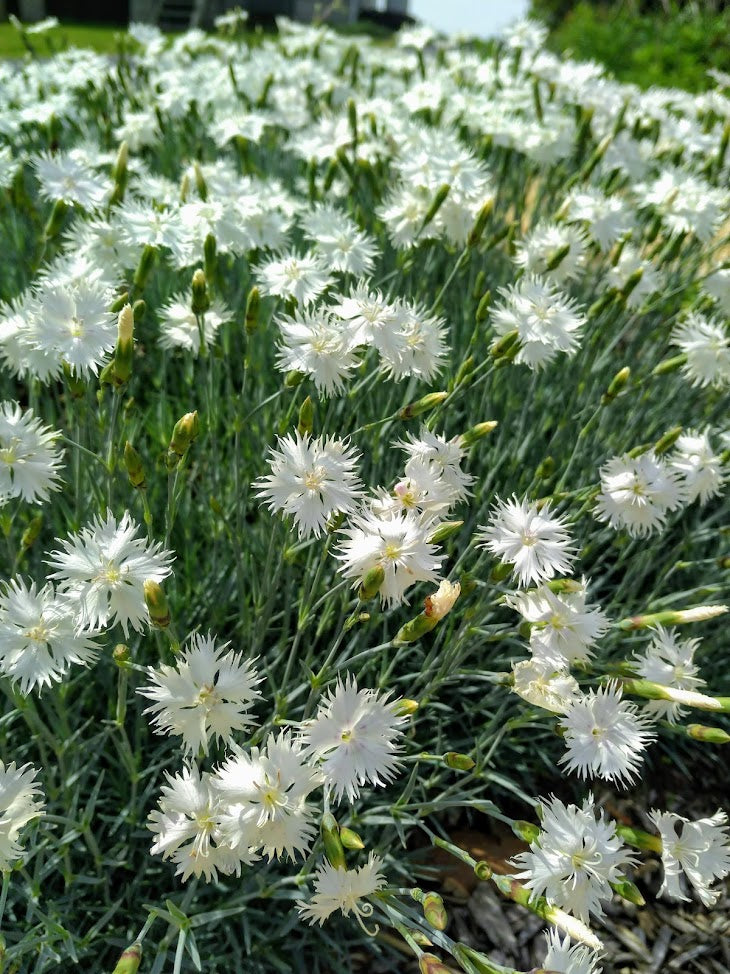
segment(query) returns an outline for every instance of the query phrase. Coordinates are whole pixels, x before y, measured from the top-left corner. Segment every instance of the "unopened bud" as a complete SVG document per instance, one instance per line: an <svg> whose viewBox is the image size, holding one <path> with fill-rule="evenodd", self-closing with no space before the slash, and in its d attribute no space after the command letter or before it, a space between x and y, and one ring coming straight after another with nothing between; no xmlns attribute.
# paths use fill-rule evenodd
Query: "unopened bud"
<svg viewBox="0 0 730 974"><path fill-rule="evenodd" d="M531 844L539 838L541 829L537 826L524 820L514 820L511 825L513 833L518 837L529 844Z"/></svg>
<svg viewBox="0 0 730 974"><path fill-rule="evenodd" d="M411 716L419 709L419 702L415 700L407 698L401 698L394 703L394 711L397 716Z"/></svg>
<svg viewBox="0 0 730 974"><path fill-rule="evenodd" d="M466 771L472 770L475 766L475 761L468 755L457 752L449 751L444 754L442 759L447 767L455 770Z"/></svg>
<svg viewBox="0 0 730 974"><path fill-rule="evenodd" d="M137 299L132 306L135 324L139 324L143 319L146 313L146 302L142 299Z"/></svg>
<svg viewBox="0 0 730 974"><path fill-rule="evenodd" d="M500 563L494 567L490 573L490 581L497 583L505 580L512 572L512 564L504 564Z"/></svg>
<svg viewBox="0 0 730 974"><path fill-rule="evenodd" d="M353 145L357 145L358 141L358 129L357 108L354 99L350 98L347 103L348 121L352 138Z"/></svg>
<svg viewBox="0 0 730 974"><path fill-rule="evenodd" d="M155 247L147 244L144 248L135 272L133 282L135 290L142 291L146 284L150 274L156 258L157 251Z"/></svg>
<svg viewBox="0 0 730 974"><path fill-rule="evenodd" d="M661 612L630 617L622 620L617 624L619 628L625 631L654 627L658 625L670 626L705 621L726 613L729 608L725 605L706 605L683 610L667 610Z"/></svg>
<svg viewBox="0 0 730 974"><path fill-rule="evenodd" d="M446 540L459 532L464 523L463 521L443 521L427 539L430 544L440 545Z"/></svg>
<svg viewBox="0 0 730 974"><path fill-rule="evenodd" d="M667 374L677 370L687 363L687 354L681 354L664 360L657 365L652 371L652 375L657 376Z"/></svg>
<svg viewBox="0 0 730 974"><path fill-rule="evenodd" d="M27 551L33 546L39 535L43 521L43 516L37 513L32 519L23 533L21 537L21 546L22 550Z"/></svg>
<svg viewBox="0 0 730 974"><path fill-rule="evenodd" d="M471 447L476 442L492 432L498 425L498 421L487 421L475 425L459 436L459 444L462 448L467 449Z"/></svg>
<svg viewBox="0 0 730 974"><path fill-rule="evenodd" d="M686 728L687 735L694 739L706 743L717 744L725 744L730 743L730 733L720 728L697 724L689 724Z"/></svg>
<svg viewBox="0 0 730 974"><path fill-rule="evenodd" d="M448 396L448 392L436 392L427 394L415 402L408 405L400 410L398 415L401 420L408 420L431 410L435 408L443 402Z"/></svg>
<svg viewBox="0 0 730 974"><path fill-rule="evenodd" d="M486 320L488 316L491 299L491 293L488 289L481 298L477 307L475 318L478 323L480 323Z"/></svg>
<svg viewBox="0 0 730 974"><path fill-rule="evenodd" d="M171 620L171 616L168 603L164 592L161 586L155 581L148 579L143 583L144 597L151 621L156 628L165 629L170 625Z"/></svg>
<svg viewBox="0 0 730 974"><path fill-rule="evenodd" d="M314 414L313 405L311 397L307 396L300 406L298 420L298 433L303 436L307 434L311 434L313 430Z"/></svg>
<svg viewBox="0 0 730 974"><path fill-rule="evenodd" d="M435 628L437 621L428 617L425 613L421 614L408 622L400 628L393 641L395 645L400 645L414 642Z"/></svg>
<svg viewBox="0 0 730 974"><path fill-rule="evenodd" d="M419 959L419 966L420 974L452 974L451 969L441 962L438 957L430 953L422 953Z"/></svg>
<svg viewBox="0 0 730 974"><path fill-rule="evenodd" d="M473 870L478 879L482 881L489 881L492 877L493 871L489 863L483 860L480 860L475 863Z"/></svg>
<svg viewBox="0 0 730 974"><path fill-rule="evenodd" d="M422 904L424 916L427 922L435 929L441 931L445 930L448 924L448 916L441 896L435 892L429 892L423 897Z"/></svg>
<svg viewBox="0 0 730 974"><path fill-rule="evenodd" d="M128 302L129 298L129 293L126 291L118 297L112 304L109 309L111 313L119 313L122 309Z"/></svg>
<svg viewBox="0 0 730 974"><path fill-rule="evenodd" d="M447 580L442 580L436 592L426 597L424 613L427 617L435 622L437 622L444 618L450 611L461 593L461 588L458 582L452 583Z"/></svg>
<svg viewBox="0 0 730 974"><path fill-rule="evenodd" d="M347 827L341 826L339 830L339 836L342 844L345 849L356 850L361 850L365 848L364 842L358 834Z"/></svg>
<svg viewBox="0 0 730 974"><path fill-rule="evenodd" d="M286 388L295 388L303 382L307 378L306 374L295 370L292 370L287 373L284 384Z"/></svg>
<svg viewBox="0 0 730 974"><path fill-rule="evenodd" d="M640 907L645 906L645 901L637 886L629 880L624 878L624 879L610 883L612 890L624 899Z"/></svg>
<svg viewBox="0 0 730 974"><path fill-rule="evenodd" d="M208 189L206 181L199 164L196 160L193 167L196 189L201 200L205 202L208 197Z"/></svg>
<svg viewBox="0 0 730 974"><path fill-rule="evenodd" d="M210 232L206 237L204 243L204 271L206 280L210 286L214 286L217 270L217 245L215 236Z"/></svg>
<svg viewBox="0 0 730 974"><path fill-rule="evenodd" d="M112 655L115 664L121 668L127 668L131 661L131 653L129 648L126 644L120 643L115 646Z"/></svg>
<svg viewBox="0 0 730 974"><path fill-rule="evenodd" d="M368 571L364 576L358 592L358 596L361 601L368 601L376 596L379 592L385 578L385 572L382 565L377 565Z"/></svg>
<svg viewBox="0 0 730 974"><path fill-rule="evenodd" d="M132 372L134 345L133 335L134 329L134 316L133 309L129 304L125 304L118 314L118 336L113 361L113 372L116 386L120 386L127 382L131 376Z"/></svg>
<svg viewBox="0 0 730 974"><path fill-rule="evenodd" d="M112 168L112 179L115 184L110 201L111 204L116 204L123 200L127 185L128 179L128 144L124 140L120 145L114 165Z"/></svg>
<svg viewBox="0 0 730 974"><path fill-rule="evenodd" d="M431 203L422 221L420 229L421 231L427 227L433 220L449 194L451 188L449 184L442 184L437 190Z"/></svg>
<svg viewBox="0 0 730 974"><path fill-rule="evenodd" d="M630 367L624 367L615 375L602 399L604 405L613 401L626 386L630 377Z"/></svg>
<svg viewBox="0 0 730 974"><path fill-rule="evenodd" d="M643 275L643 268L639 266L629 277L624 285L621 289L621 294L624 299L627 299L634 289L637 287L641 280Z"/></svg>
<svg viewBox="0 0 730 974"><path fill-rule="evenodd" d="M682 433L682 426L676 426L664 433L654 445L654 452L659 456L665 453L675 444Z"/></svg>
<svg viewBox="0 0 730 974"><path fill-rule="evenodd" d="M321 823L321 834L326 855L331 865L337 869L346 869L346 862L345 855L339 832L339 828L333 815L329 812L324 814Z"/></svg>
<svg viewBox="0 0 730 974"><path fill-rule="evenodd" d="M538 466L535 476L538 480L548 479L555 473L555 461L551 456L547 456Z"/></svg>
<svg viewBox="0 0 730 974"><path fill-rule="evenodd" d="M514 348L518 349L520 340L518 331L516 329L509 332L494 342L490 348L490 354L495 360L506 357Z"/></svg>
<svg viewBox="0 0 730 974"><path fill-rule="evenodd" d="M146 479L142 459L140 455L129 441L126 441L124 451L124 461L130 483L135 489L144 489Z"/></svg>
<svg viewBox="0 0 730 974"><path fill-rule="evenodd" d="M258 320L260 305L260 293L258 287L253 287L250 291L247 298L245 314L245 328L248 335L252 335L258 326Z"/></svg>
<svg viewBox="0 0 730 974"><path fill-rule="evenodd" d="M205 274L203 270L199 268L194 271L192 278L192 302L191 307L194 314L199 315L203 314L210 308L210 301L207 290L207 284Z"/></svg>
<svg viewBox="0 0 730 974"><path fill-rule="evenodd" d="M475 248L480 242L488 221L494 209L495 202L494 198L490 198L481 208L474 224L467 236L467 248Z"/></svg>
<svg viewBox="0 0 730 974"><path fill-rule="evenodd" d="M113 974L136 974L140 965L142 956L142 947L140 943L134 943L123 951L112 973Z"/></svg>
<svg viewBox="0 0 730 974"><path fill-rule="evenodd" d="M185 414L175 425L169 445L167 464L169 469L174 469L185 454L199 433L198 413L195 411Z"/></svg>
<svg viewBox="0 0 730 974"><path fill-rule="evenodd" d="M555 270L562 262L569 253L571 246L569 242L549 254L545 266L545 270L549 272Z"/></svg>

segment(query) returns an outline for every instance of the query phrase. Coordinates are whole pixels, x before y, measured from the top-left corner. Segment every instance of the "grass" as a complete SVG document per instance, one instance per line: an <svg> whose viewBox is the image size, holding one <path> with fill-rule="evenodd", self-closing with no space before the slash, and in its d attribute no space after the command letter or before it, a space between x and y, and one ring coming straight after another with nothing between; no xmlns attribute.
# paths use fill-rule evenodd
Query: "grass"
<svg viewBox="0 0 730 974"><path fill-rule="evenodd" d="M46 55L58 50L70 47L86 48L102 53L110 53L116 50L116 38L122 27L82 24L64 24L44 36L30 37L30 41L39 55ZM2 23L0 27L0 58L20 58L27 54L28 50L16 28L11 23Z"/></svg>

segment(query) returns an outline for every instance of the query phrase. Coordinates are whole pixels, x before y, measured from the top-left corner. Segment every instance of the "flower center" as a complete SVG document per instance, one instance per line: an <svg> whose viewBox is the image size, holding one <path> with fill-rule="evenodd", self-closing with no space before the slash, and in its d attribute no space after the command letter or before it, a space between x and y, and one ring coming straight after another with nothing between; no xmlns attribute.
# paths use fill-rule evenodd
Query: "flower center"
<svg viewBox="0 0 730 974"><path fill-rule="evenodd" d="M316 467L304 474L303 479L304 484L307 489L314 492L321 490L321 489L326 477L326 472L323 467Z"/></svg>
<svg viewBox="0 0 730 974"><path fill-rule="evenodd" d="M78 338L82 337L84 329L84 324L83 320L74 315L69 325L69 330L71 337Z"/></svg>
<svg viewBox="0 0 730 974"><path fill-rule="evenodd" d="M386 544L384 553L384 557L389 560L393 561L397 560L400 556L401 552L400 547L396 544L391 542Z"/></svg>
<svg viewBox="0 0 730 974"><path fill-rule="evenodd" d="M28 630L24 634L25 638L38 643L46 643L51 632L40 622L35 626Z"/></svg>

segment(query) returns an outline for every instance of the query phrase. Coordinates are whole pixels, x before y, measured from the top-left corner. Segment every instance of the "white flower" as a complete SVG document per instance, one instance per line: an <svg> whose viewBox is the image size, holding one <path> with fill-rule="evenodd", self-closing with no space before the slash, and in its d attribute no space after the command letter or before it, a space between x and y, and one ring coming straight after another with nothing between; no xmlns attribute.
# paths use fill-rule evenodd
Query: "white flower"
<svg viewBox="0 0 730 974"><path fill-rule="evenodd" d="M613 683L579 696L571 701L559 723L564 733L566 753L560 760L570 772L575 771L583 778L597 776L619 784L627 784L633 780L643 759L642 752L655 736L650 719L640 713L634 703L623 700L620 688Z"/></svg>
<svg viewBox="0 0 730 974"><path fill-rule="evenodd" d="M701 505L720 493L725 480L722 458L713 451L709 436L709 429L702 432L690 429L679 436L669 462L671 467L683 476L687 495L687 502L691 503L699 498Z"/></svg>
<svg viewBox="0 0 730 974"><path fill-rule="evenodd" d="M314 879L315 892L309 901L298 901L297 906L300 916L312 923L319 922L320 926L334 912L339 909L346 917L353 913L360 924L367 931L361 918L371 916L373 911L372 905L361 900L383 887L387 881L380 871L383 863L381 859L371 852L366 864L353 870L334 868L328 861L321 861Z"/></svg>
<svg viewBox="0 0 730 974"><path fill-rule="evenodd" d="M664 224L671 233L694 233L702 242L710 240L727 207L728 196L724 190L716 188L686 170L666 169L650 184L636 187L637 193L641 193L645 203L656 207L662 215Z"/></svg>
<svg viewBox="0 0 730 974"><path fill-rule="evenodd" d="M307 432L303 435L296 431L294 437L290 434L278 440L279 450L270 449L271 473L255 482L253 486L271 511L280 511L293 516L300 537L312 535L319 537L331 517L337 513L347 513L353 510L362 494L361 483L355 468L361 456L344 441L331 437L319 437L313 440Z"/></svg>
<svg viewBox="0 0 730 974"><path fill-rule="evenodd" d="M38 155L34 161L34 167L40 186L40 194L46 199L54 202L62 200L70 204L76 204L87 210L94 210L102 204L107 193L107 189L104 184L91 170L65 153Z"/></svg>
<svg viewBox="0 0 730 974"><path fill-rule="evenodd" d="M61 590L77 601L80 621L85 628L99 628L121 623L126 637L129 625L141 632L149 618L144 596L144 581L149 580L160 583L172 572L169 566L174 556L158 543L149 543L139 536L141 529L126 511L119 524L109 511L105 519L95 518L90 525L61 543L61 548L50 553L49 564L57 570L49 577L61 580Z"/></svg>
<svg viewBox="0 0 730 974"><path fill-rule="evenodd" d="M481 529L477 537L481 547L485 547L493 554L499 557L502 564L512 566L513 574L522 586L552 578L556 575L569 573L575 556L572 540L561 517L552 517L549 502L539 507L535 501L531 503L525 498L520 501L514 496L507 501L497 500L490 514L488 525Z"/></svg>
<svg viewBox="0 0 730 974"><path fill-rule="evenodd" d="M232 320L231 312L220 302L214 301L202 317L202 330L186 296L178 295L160 309L160 347L165 348L179 348L199 354L201 342L201 330L204 347L210 347L214 342L218 331L223 323Z"/></svg>
<svg viewBox="0 0 730 974"><path fill-rule="evenodd" d="M438 581L438 574L444 555L436 555L437 547L428 540L435 528L434 522L423 518L411 510L387 512L381 517L366 509L351 517L351 524L340 532L343 538L336 556L343 564L342 573L347 578L352 578L354 587L360 585L366 574L376 567L383 567L384 580L380 588L381 601L393 606L401 603L408 588L419 581Z"/></svg>
<svg viewBox="0 0 730 974"><path fill-rule="evenodd" d="M400 748L396 742L402 734L399 728L407 718L398 714L399 701L388 701L388 694L379 697L377 691L366 689L358 691L355 679L350 675L343 684L339 679L336 686L320 704L316 717L302 725L301 740L307 755L318 760L327 787L331 789L337 802L346 794L351 803L359 796L360 788L368 782L377 786L384 786L394 778L400 763L397 756Z"/></svg>
<svg viewBox="0 0 730 974"><path fill-rule="evenodd" d="M302 306L310 304L332 283L332 278L327 270L321 257L312 255L301 256L292 253L261 265L257 270L263 293L279 296L283 298L293 298Z"/></svg>
<svg viewBox="0 0 730 974"><path fill-rule="evenodd" d="M252 819L258 827L291 815L310 817L305 801L310 792L321 784L322 777L319 771L309 764L300 745L291 740L287 732L280 732L277 736L269 735L263 748L253 747L249 753L237 747L215 773L215 786L219 793L230 805L239 805L241 818Z"/></svg>
<svg viewBox="0 0 730 974"><path fill-rule="evenodd" d="M678 346L687 358L684 370L689 377L693 385L700 386L714 385L718 387L730 384L730 336L724 326L716 319L692 312L686 315L685 320L672 331L671 342Z"/></svg>
<svg viewBox="0 0 730 974"><path fill-rule="evenodd" d="M0 403L0 505L10 497L20 497L28 503L38 503L47 500L51 491L60 489L60 479L59 470L62 466L63 450L53 449L61 433L43 425L31 409L24 410L15 402L7 401Z"/></svg>
<svg viewBox="0 0 730 974"><path fill-rule="evenodd" d="M627 300L627 306L632 309L640 307L648 296L659 291L661 287L661 278L651 262L642 258L640 252L627 242L622 248L617 262L609 268L607 278L610 285L620 290L626 286L630 277L639 270L643 271L641 277L629 293Z"/></svg>
<svg viewBox="0 0 730 974"><path fill-rule="evenodd" d="M97 373L101 364L114 347L117 339L117 330L115 318L108 310L107 288L82 284L75 287L47 285L38 295L40 326L36 333L36 340L43 351L54 353L71 367L74 372L86 376Z"/></svg>
<svg viewBox="0 0 730 974"><path fill-rule="evenodd" d="M565 591L553 592L548 585L541 584L536 589L505 596L505 602L520 613L527 622L531 623L530 648L535 657L548 659L557 664L588 660L593 655L592 648L608 629L610 621L598 606L586 606L587 581L583 579L582 583L573 583Z"/></svg>
<svg viewBox="0 0 730 974"><path fill-rule="evenodd" d="M698 667L692 660L702 640L694 639L679 640L677 629L668 630L657 624L654 637L644 654L635 654L633 667L641 678L671 688L691 691L705 685L705 681L697 676ZM670 723L674 723L687 712L678 703L662 700L647 700L644 705L645 710L654 717L667 719Z"/></svg>
<svg viewBox="0 0 730 974"><path fill-rule="evenodd" d="M407 477L414 478L414 472L429 471L431 480L436 480L447 489L451 504L463 500L470 495L469 487L474 483L474 477L461 470L461 463L466 455L458 436L448 440L442 435L431 431L424 426L417 437L408 433L408 438L395 444L409 455L405 470Z"/></svg>
<svg viewBox="0 0 730 974"><path fill-rule="evenodd" d="M572 804L566 806L555 796L540 802L540 836L530 844L530 851L518 854L512 862L524 870L516 874L535 897L544 895L549 902L588 923L590 914L599 917L603 915L602 902L612 897L611 883L622 880L622 869L636 860L625 848L616 834L615 822L605 820L602 811L597 819L593 796L584 800L582 808Z"/></svg>
<svg viewBox="0 0 730 974"><path fill-rule="evenodd" d="M0 871L10 871L23 852L19 840L21 829L31 820L43 814L44 804L40 787L36 779L39 772L29 764L17 768L14 762L6 765L0 760Z"/></svg>
<svg viewBox="0 0 730 974"><path fill-rule="evenodd" d="M573 192L566 202L569 221L585 222L590 235L604 252L608 251L618 240L626 235L632 228L634 221L625 199L617 196L606 196L599 189L589 188Z"/></svg>
<svg viewBox="0 0 730 974"><path fill-rule="evenodd" d="M194 634L190 644L178 658L174 667L164 664L158 669L149 668L148 674L152 682L137 691L155 702L144 711L153 714L152 723L158 733L182 735L184 749L195 756L201 748L207 754L210 738L230 742L233 730L247 730L254 722L248 711L261 694L255 687L260 681L252 661L228 649L229 644L217 645L213 637Z"/></svg>
<svg viewBox="0 0 730 974"><path fill-rule="evenodd" d="M702 283L703 290L717 301L721 311L726 317L730 312L730 268L719 267L715 271L708 275Z"/></svg>
<svg viewBox="0 0 730 974"><path fill-rule="evenodd" d="M381 369L395 380L414 375L429 380L441 370L447 351L444 320L428 314L424 307L400 302L397 328L373 329L371 341L381 355Z"/></svg>
<svg viewBox="0 0 730 974"><path fill-rule="evenodd" d="M558 291L552 283L535 276L521 278L516 285L498 289L502 301L495 306L492 315L492 321L496 335L493 345L502 337L516 330L521 347L515 358L515 362L526 364L532 369L539 369L550 363L559 352L571 355L577 350L580 333L586 323L585 317L575 302Z"/></svg>
<svg viewBox="0 0 730 974"><path fill-rule="evenodd" d="M581 944L571 946L570 938L566 936L561 942L559 931L551 929L545 933L548 948L542 967L553 974L601 974L602 968L598 967L598 958L595 952L586 946Z"/></svg>
<svg viewBox="0 0 730 974"><path fill-rule="evenodd" d="M660 833L662 844L662 861L664 868L664 879L659 893L670 899L684 901L690 900L683 888L683 876L695 890L705 907L713 906L720 895L720 890L709 887L717 879L724 879L730 872L730 835L726 827L727 817L721 810L709 818L691 821L677 814L655 810L649 814Z"/></svg>
<svg viewBox="0 0 730 974"><path fill-rule="evenodd" d="M564 713L569 705L579 694L579 685L567 670L555 665L553 660L538 657L514 663L512 669L513 681L512 690L532 705L557 713Z"/></svg>
<svg viewBox="0 0 730 974"><path fill-rule="evenodd" d="M311 310L303 312L297 311L293 317L282 316L276 319L281 335L282 341L278 349L277 367L282 371L295 371L311 376L318 390L330 396L339 393L359 361L355 351L356 343L353 329L344 326L329 313Z"/></svg>
<svg viewBox="0 0 730 974"><path fill-rule="evenodd" d="M645 536L664 525L667 513L682 507L686 499L686 491L680 474L651 450L635 458L627 454L610 459L600 470L601 491L597 499L595 514L598 520L608 522L613 529L618 530L625 527L631 536Z"/></svg>
<svg viewBox="0 0 730 974"><path fill-rule="evenodd" d="M374 261L377 250L371 237L361 231L343 214L337 213L337 217L333 217L331 211L320 210L307 226L308 232L314 241L316 252L323 257L325 265L339 272L352 274L359 279L372 273ZM328 226L327 216L332 218Z"/></svg>
<svg viewBox="0 0 730 974"><path fill-rule="evenodd" d="M56 594L50 582L38 592L34 582L29 586L18 577L6 583L4 592L0 595L0 671L12 680L20 683L21 692L26 695L35 687L50 686L54 681L59 683L71 664L88 665L96 659L99 647L93 638L95 633L78 633L77 607L69 597Z"/></svg>
<svg viewBox="0 0 730 974"><path fill-rule="evenodd" d="M163 859L171 859L177 866L176 872L185 882L191 875L204 877L207 882L215 880L219 871L225 874L240 873L240 864L249 864L257 858L246 842L241 842L234 852L223 840L219 821L223 810L222 801L213 786L211 774L200 773L196 765L192 764L177 775L166 774L167 784L162 786L158 809L149 814L148 827L156 837L151 849L152 854L161 854Z"/></svg>
<svg viewBox="0 0 730 974"><path fill-rule="evenodd" d="M568 224L558 224L550 223L537 225L516 247L514 261L525 273L542 275L545 279L557 285L579 278L585 263L585 252L586 246L583 234L576 228ZM548 271L548 265L558 252L566 247L568 251L556 266Z"/></svg>
<svg viewBox="0 0 730 974"><path fill-rule="evenodd" d="M347 323L352 335L352 341L356 344L369 344L384 348L389 337L400 330L403 317L403 307L385 300L380 292L371 292L365 284L358 284L347 297L340 295L335 297L335 303L330 309L332 313Z"/></svg>

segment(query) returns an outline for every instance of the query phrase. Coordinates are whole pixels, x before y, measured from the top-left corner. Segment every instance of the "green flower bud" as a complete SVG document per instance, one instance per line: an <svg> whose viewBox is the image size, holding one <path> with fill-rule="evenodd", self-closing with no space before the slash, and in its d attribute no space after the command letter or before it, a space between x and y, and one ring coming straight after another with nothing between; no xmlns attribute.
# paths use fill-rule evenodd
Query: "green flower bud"
<svg viewBox="0 0 730 974"><path fill-rule="evenodd" d="M313 430L313 423L314 417L313 404L311 398L308 395L299 408L298 425L297 429L300 435L311 434Z"/></svg>
<svg viewBox="0 0 730 974"><path fill-rule="evenodd" d="M415 700L406 698L402 698L396 701L395 713L399 716L411 716L419 709L419 703Z"/></svg>
<svg viewBox="0 0 730 974"><path fill-rule="evenodd" d="M252 335L258 326L258 319L260 307L260 293L258 287L253 287L250 291L247 298L245 314L245 328L248 335Z"/></svg>
<svg viewBox="0 0 730 974"><path fill-rule="evenodd" d="M126 291L118 297L112 304L109 309L111 313L118 314L122 309L128 302L129 295Z"/></svg>
<svg viewBox="0 0 730 974"><path fill-rule="evenodd" d="M58 200L54 205L45 227L44 232L44 239L48 240L52 239L59 233L62 228L68 208L68 204L63 200Z"/></svg>
<svg viewBox="0 0 730 974"><path fill-rule="evenodd" d="M419 966L420 974L453 974L451 969L441 962L439 958L430 953L422 953L419 959Z"/></svg>
<svg viewBox="0 0 730 974"><path fill-rule="evenodd" d="M204 271L199 268L194 271L192 278L192 300L191 307L194 314L201 315L205 313L210 307L210 301L207 289L207 283Z"/></svg>
<svg viewBox="0 0 730 974"><path fill-rule="evenodd" d="M493 871L489 863L481 859L480 861L476 862L473 868L475 874L480 881L489 881L492 877Z"/></svg>
<svg viewBox="0 0 730 974"><path fill-rule="evenodd" d="M346 869L346 862L344 850L340 837L339 828L333 815L329 812L324 814L321 823L321 833L326 855L331 865L337 869Z"/></svg>
<svg viewBox="0 0 730 974"><path fill-rule="evenodd" d="M514 348L519 349L519 335L517 329L509 332L494 342L490 349L490 355L495 359L504 358Z"/></svg>
<svg viewBox="0 0 730 974"><path fill-rule="evenodd" d="M475 425L459 436L459 445L465 449L469 448L479 440L493 431L498 425L498 421L487 421Z"/></svg>
<svg viewBox="0 0 730 974"><path fill-rule="evenodd" d="M165 629L170 625L171 619L171 615L165 594L161 586L155 581L149 579L144 582L143 587L145 602L149 612L151 622L156 628Z"/></svg>
<svg viewBox="0 0 730 974"><path fill-rule="evenodd" d="M376 596L379 592L385 577L385 573L382 565L377 565L368 571L365 575L359 589L358 596L361 601L368 601Z"/></svg>
<svg viewBox="0 0 730 974"><path fill-rule="evenodd" d="M605 405L613 401L626 386L630 377L630 367L624 367L616 373L602 399L602 403Z"/></svg>
<svg viewBox="0 0 730 974"><path fill-rule="evenodd" d="M556 269L570 252L570 244L568 243L557 249L550 254L546 262L545 269L549 272Z"/></svg>
<svg viewBox="0 0 730 974"><path fill-rule="evenodd" d="M123 951L112 973L113 974L137 974L138 969L141 962L142 954L142 946L138 943L134 943Z"/></svg>
<svg viewBox="0 0 730 974"><path fill-rule="evenodd" d="M151 245L146 245L144 248L134 275L133 282L135 290L142 292L146 284L153 267L157 254L157 249Z"/></svg>
<svg viewBox="0 0 730 974"><path fill-rule="evenodd" d="M445 930L448 924L448 917L441 897L438 893L430 892L423 897L422 903L423 911L426 921L435 929L441 931Z"/></svg>
<svg viewBox="0 0 730 974"><path fill-rule="evenodd" d="M655 453L660 456L668 451L675 444L682 433L682 426L676 426L664 433L660 439L655 443L654 448Z"/></svg>
<svg viewBox="0 0 730 974"><path fill-rule="evenodd" d="M115 383L118 387L128 382L132 372L134 345L133 333L134 329L134 314L132 308L129 304L125 304L120 311L118 317L118 336L113 361L113 372Z"/></svg>
<svg viewBox="0 0 730 974"><path fill-rule="evenodd" d="M491 300L491 291L487 290L481 298L477 307L475 318L479 324L487 319Z"/></svg>
<svg viewBox="0 0 730 974"><path fill-rule="evenodd" d="M341 826L339 830L340 839L344 848L352 850L361 850L365 848L365 846L360 836L355 832L347 827Z"/></svg>
<svg viewBox="0 0 730 974"><path fill-rule="evenodd" d="M292 370L286 375L284 384L286 388L294 388L301 384L307 378L306 374L295 370Z"/></svg>
<svg viewBox="0 0 730 974"><path fill-rule="evenodd" d="M32 519L23 533L21 537L21 549L26 552L33 546L39 535L43 521L43 516L37 513Z"/></svg>
<svg viewBox="0 0 730 974"><path fill-rule="evenodd" d="M415 402L410 404L399 411L398 415L401 420L408 420L431 410L442 403L448 396L448 392L436 392L427 394Z"/></svg>
<svg viewBox="0 0 730 974"><path fill-rule="evenodd" d="M131 653L129 647L122 643L116 645L112 653L112 656L115 664L121 668L128 668L131 661Z"/></svg>
<svg viewBox="0 0 730 974"><path fill-rule="evenodd" d="M188 450L192 443L198 435L199 429L198 412L194 411L183 416L175 425L169 445L167 459L167 466L169 470L175 469Z"/></svg>
<svg viewBox="0 0 730 974"><path fill-rule="evenodd" d="M419 232L426 228L433 220L449 194L451 188L450 184L444 183L438 188L421 224Z"/></svg>
<svg viewBox="0 0 730 974"><path fill-rule="evenodd" d="M467 237L467 247L471 249L477 246L480 242L483 236L488 221L494 209L495 202L494 198L490 198L482 207L477 216L476 220Z"/></svg>
<svg viewBox="0 0 730 974"><path fill-rule="evenodd" d="M131 443L126 441L124 451L124 461L130 483L135 489L144 489L146 485L146 479L142 459Z"/></svg>
<svg viewBox="0 0 730 974"><path fill-rule="evenodd" d="M475 766L475 761L468 755L456 752L450 751L444 754L442 759L447 767L455 770L466 771L472 770Z"/></svg>
<svg viewBox="0 0 730 974"><path fill-rule="evenodd" d="M429 544L441 544L450 537L458 533L464 523L463 521L444 521L438 527L428 538Z"/></svg>
<svg viewBox="0 0 730 974"><path fill-rule="evenodd" d="M516 836L529 844L533 843L539 838L540 832L539 827L523 820L516 820L512 822L512 830Z"/></svg>
<svg viewBox="0 0 730 974"><path fill-rule="evenodd" d="M217 270L217 245L215 236L210 232L206 237L204 243L204 271L206 280L211 287L216 278Z"/></svg>
<svg viewBox="0 0 730 974"><path fill-rule="evenodd" d="M657 376L667 374L677 370L687 363L687 354L681 354L662 361L652 370L652 375Z"/></svg>
<svg viewBox="0 0 730 974"><path fill-rule="evenodd" d="M691 724L686 726L686 731L689 737L702 742L714 744L723 744L730 743L730 733L720 728L696 724Z"/></svg>
<svg viewBox="0 0 730 974"><path fill-rule="evenodd" d="M196 160L194 166L194 174L196 189L201 200L205 202L208 198L208 189L207 184L199 164Z"/></svg>
<svg viewBox="0 0 730 974"><path fill-rule="evenodd" d="M611 887L619 896L635 905L640 907L644 906L646 902L638 888L634 883L624 878L618 881L610 883Z"/></svg>

